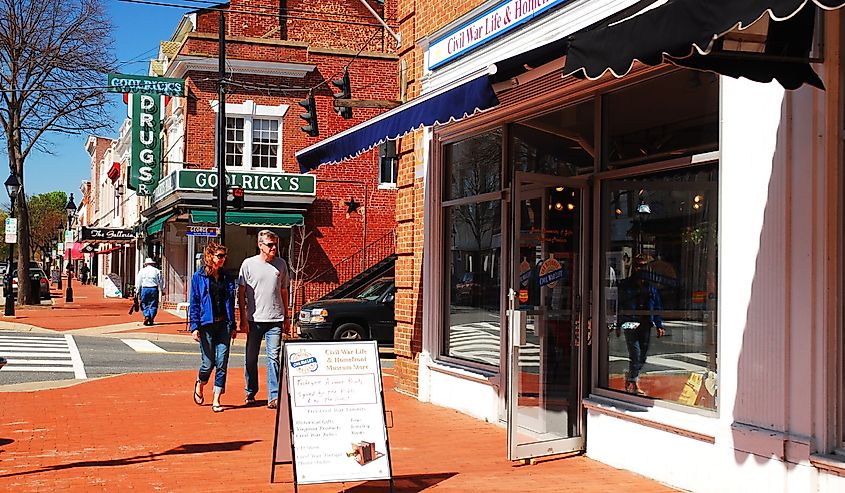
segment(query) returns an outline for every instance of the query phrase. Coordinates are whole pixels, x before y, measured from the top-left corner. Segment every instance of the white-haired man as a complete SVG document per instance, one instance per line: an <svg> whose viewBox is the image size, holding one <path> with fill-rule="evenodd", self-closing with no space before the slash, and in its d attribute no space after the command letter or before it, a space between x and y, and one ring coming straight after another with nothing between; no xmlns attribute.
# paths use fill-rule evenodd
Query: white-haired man
<svg viewBox="0 0 845 493"><path fill-rule="evenodd" d="M258 235L259 254L244 260L241 266L238 281L238 298L240 309L240 322L242 329L248 328L245 356L246 404L252 404L259 389L258 378L258 356L262 339L265 341L267 357L267 371L268 407L274 409L278 406L279 390L279 380L281 373L280 351L281 347L282 333L290 333L290 322L287 317L289 289L289 274L286 262L277 256L278 248L278 236L270 230L261 230Z"/></svg>
<svg viewBox="0 0 845 493"><path fill-rule="evenodd" d="M159 293L164 291L164 285L161 271L155 267L155 263L151 258L147 257L144 262L144 267L139 270L136 276L136 283L140 304L144 318L144 325L153 325L157 312L159 300Z"/></svg>

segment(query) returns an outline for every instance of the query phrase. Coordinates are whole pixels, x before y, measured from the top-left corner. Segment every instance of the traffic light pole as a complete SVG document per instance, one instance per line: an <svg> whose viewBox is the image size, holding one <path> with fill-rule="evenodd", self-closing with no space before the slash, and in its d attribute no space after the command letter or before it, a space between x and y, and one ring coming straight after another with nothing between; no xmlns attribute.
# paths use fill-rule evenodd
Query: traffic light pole
<svg viewBox="0 0 845 493"><path fill-rule="evenodd" d="M226 74L225 67L226 48L225 31L225 21L224 12L219 10L218 39L219 43L218 52L218 102L217 125L217 163L218 189L217 204L219 236L219 241L221 245L225 244L225 220L227 197L226 187L225 164L226 122L225 87L225 78Z"/></svg>

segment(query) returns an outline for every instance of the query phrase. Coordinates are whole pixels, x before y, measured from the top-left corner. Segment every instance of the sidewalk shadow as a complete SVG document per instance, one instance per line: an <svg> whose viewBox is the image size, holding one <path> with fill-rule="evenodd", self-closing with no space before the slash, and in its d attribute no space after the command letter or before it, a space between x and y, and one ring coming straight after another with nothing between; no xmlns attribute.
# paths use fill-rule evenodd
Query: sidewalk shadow
<svg viewBox="0 0 845 493"><path fill-rule="evenodd" d="M436 473L398 476L394 476L394 493L414 493L422 491L452 477L457 475L457 472L449 472L447 473ZM371 481L343 490L348 493L378 493L390 491L390 485L389 481L382 480L380 481Z"/></svg>
<svg viewBox="0 0 845 493"><path fill-rule="evenodd" d="M210 443L185 444L162 452L123 458L91 461L81 461L42 467L31 471L17 472L0 475L1 478L56 471L77 468L122 466L155 461L160 457L172 455L195 454L213 452L226 452L237 451L248 445L258 442L260 440L251 440L247 441L241 441Z"/></svg>

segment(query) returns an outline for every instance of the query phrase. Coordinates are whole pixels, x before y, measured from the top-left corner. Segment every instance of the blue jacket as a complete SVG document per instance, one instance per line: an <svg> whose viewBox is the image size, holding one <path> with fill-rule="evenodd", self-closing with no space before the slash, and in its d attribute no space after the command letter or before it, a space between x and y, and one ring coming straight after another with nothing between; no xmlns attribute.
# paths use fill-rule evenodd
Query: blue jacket
<svg viewBox="0 0 845 493"><path fill-rule="evenodd" d="M189 313L190 327L192 332L200 328L201 325L207 325L213 323L213 312L209 278L206 274L204 266L192 275L192 280ZM236 325L234 312L236 287L235 279L221 270L219 280L226 285L226 289L227 295L225 305L229 332L235 330Z"/></svg>

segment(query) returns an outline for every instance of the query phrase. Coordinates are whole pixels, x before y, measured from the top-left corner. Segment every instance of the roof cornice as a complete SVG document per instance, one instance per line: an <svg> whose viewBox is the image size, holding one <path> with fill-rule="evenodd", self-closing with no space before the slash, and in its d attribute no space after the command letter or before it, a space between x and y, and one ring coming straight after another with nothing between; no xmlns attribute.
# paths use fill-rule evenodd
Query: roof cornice
<svg viewBox="0 0 845 493"><path fill-rule="evenodd" d="M245 74L280 77L303 78L317 67L313 64L309 64L231 59L226 59L227 71L239 74ZM218 59L214 57L190 56L178 55L169 66L165 77L184 78L185 74L190 71L213 72L218 71Z"/></svg>

